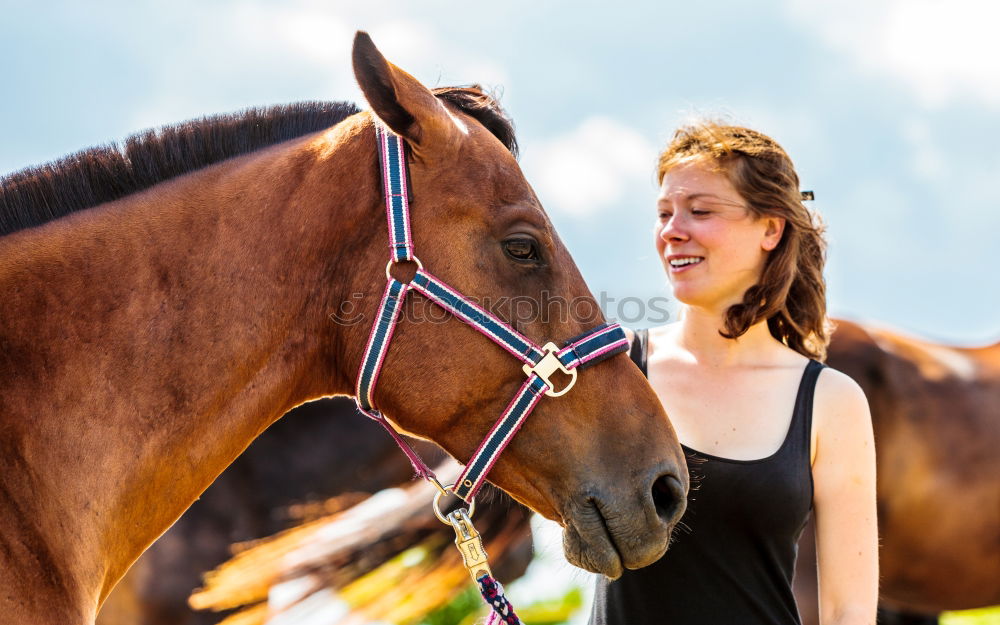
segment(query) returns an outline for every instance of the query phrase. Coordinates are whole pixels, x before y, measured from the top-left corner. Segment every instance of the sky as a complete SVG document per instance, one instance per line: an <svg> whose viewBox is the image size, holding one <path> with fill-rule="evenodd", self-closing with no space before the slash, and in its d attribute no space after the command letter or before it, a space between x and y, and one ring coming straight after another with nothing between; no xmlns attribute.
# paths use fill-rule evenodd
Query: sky
<svg viewBox="0 0 1000 625"><path fill-rule="evenodd" d="M828 229L828 303L832 315L896 327L908 333L961 344L1000 341L1000 204L996 185L1000 175L1000 55L1000 3L966 0L847 0L826 3L786 0L691 2L626 2L548 1L485 3L375 1L362 2L193 0L162 2L0 2L0 57L6 61L0 106L0 176L151 127L249 107L305 100L363 100L351 73L350 46L355 30L366 29L386 56L431 87L478 82L497 90L515 122L522 149L521 165L593 290L610 315L635 328L662 322L636 302L669 297L669 288L653 247L656 157L678 125L699 115L748 125L771 135L788 150Z"/></svg>

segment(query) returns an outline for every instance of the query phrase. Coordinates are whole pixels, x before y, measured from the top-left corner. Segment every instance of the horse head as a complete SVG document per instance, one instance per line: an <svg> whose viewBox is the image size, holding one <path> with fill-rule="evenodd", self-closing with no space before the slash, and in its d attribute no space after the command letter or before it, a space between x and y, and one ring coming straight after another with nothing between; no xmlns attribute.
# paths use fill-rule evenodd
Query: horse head
<svg viewBox="0 0 1000 625"><path fill-rule="evenodd" d="M409 155L409 184L412 189L411 226L417 254L425 267L484 308L492 311L538 345L551 341L559 345L603 322L599 307L508 146L481 122L488 118L502 127L506 123L496 102L476 89L437 94L385 59L365 33L357 33L353 53L355 75L374 115L360 115L352 134L367 134L373 179L378 181L374 124L383 124L405 141ZM542 399L491 471L490 480L525 505L563 525L566 556L577 566L612 577L655 561L665 552L672 528L684 510L688 480L685 458L662 406L638 369L621 353L580 374L576 385L563 397ZM521 362L415 293L407 298L373 396L380 409L401 431L436 442L460 461L467 461L525 379ZM343 376L354 375L362 360L367 334L385 284L382 269L387 258L384 227L357 235L369 243L359 253L358 265L369 268L355 276L351 291L368 294L362 307L366 322L349 326ZM394 263L393 276L406 283L413 275L412 263ZM473 98L485 113L474 116L454 98ZM381 203L369 207L374 214L385 215Z"/></svg>

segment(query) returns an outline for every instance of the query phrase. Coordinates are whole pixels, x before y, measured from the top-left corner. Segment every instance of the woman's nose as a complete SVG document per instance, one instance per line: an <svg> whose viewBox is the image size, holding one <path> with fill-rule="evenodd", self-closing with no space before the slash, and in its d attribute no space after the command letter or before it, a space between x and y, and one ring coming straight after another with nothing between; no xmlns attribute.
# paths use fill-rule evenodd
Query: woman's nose
<svg viewBox="0 0 1000 625"><path fill-rule="evenodd" d="M664 224L660 232L660 237L666 242L673 241L686 240L687 235L684 229L684 224L679 220L677 215L675 214L666 222Z"/></svg>

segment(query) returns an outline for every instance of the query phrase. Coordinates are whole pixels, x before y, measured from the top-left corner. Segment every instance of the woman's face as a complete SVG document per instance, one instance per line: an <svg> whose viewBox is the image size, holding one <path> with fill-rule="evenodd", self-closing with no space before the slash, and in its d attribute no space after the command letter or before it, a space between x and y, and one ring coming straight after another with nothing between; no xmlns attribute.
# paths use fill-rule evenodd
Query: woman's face
<svg viewBox="0 0 1000 625"><path fill-rule="evenodd" d="M664 176L657 201L658 220L655 230L655 245L673 288L675 297L684 304L722 311L739 302L746 290L759 281L768 252L778 244L784 224L784 219L772 217L755 218L743 198L724 174L713 170L714 163L694 161L674 167Z"/></svg>

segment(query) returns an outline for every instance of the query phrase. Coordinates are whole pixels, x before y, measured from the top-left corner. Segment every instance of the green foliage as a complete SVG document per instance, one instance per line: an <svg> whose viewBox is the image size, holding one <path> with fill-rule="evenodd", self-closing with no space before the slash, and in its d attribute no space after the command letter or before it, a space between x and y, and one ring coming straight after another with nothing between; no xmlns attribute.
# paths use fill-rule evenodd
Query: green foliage
<svg viewBox="0 0 1000 625"><path fill-rule="evenodd" d="M469 585L467 589L443 606L429 614L420 621L418 625L450 625L472 623L481 612L485 614L483 602L477 588L473 585Z"/></svg>
<svg viewBox="0 0 1000 625"><path fill-rule="evenodd" d="M523 622L532 625L563 625L582 607L583 595L579 588L573 588L562 596L537 602L523 606L513 606ZM418 625L474 625L485 621L487 609L476 588L470 586L469 588L443 607L435 611L420 621Z"/></svg>
<svg viewBox="0 0 1000 625"><path fill-rule="evenodd" d="M531 625L560 625L568 621L583 606L583 592L578 588L572 588L563 596L530 604L521 609L517 609L518 614L522 621Z"/></svg>
<svg viewBox="0 0 1000 625"><path fill-rule="evenodd" d="M963 611L949 612L943 613L940 619L940 625L1000 625L1000 606Z"/></svg>

